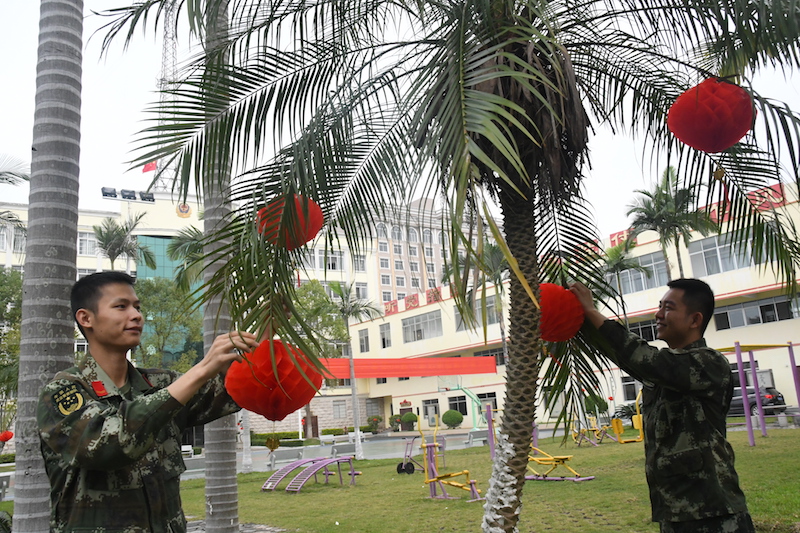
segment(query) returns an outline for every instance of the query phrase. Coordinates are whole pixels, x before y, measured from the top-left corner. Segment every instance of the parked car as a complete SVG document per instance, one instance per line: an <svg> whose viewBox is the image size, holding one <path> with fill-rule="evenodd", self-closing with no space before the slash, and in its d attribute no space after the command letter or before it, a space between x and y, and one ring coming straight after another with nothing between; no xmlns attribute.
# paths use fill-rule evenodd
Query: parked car
<svg viewBox="0 0 800 533"><path fill-rule="evenodd" d="M784 396L772 386L760 389L762 407L765 414L777 414L786 410ZM735 387L728 416L744 416L744 411L742 396L742 391L740 387ZM758 415L758 410L754 388L747 387L748 407L752 415Z"/></svg>

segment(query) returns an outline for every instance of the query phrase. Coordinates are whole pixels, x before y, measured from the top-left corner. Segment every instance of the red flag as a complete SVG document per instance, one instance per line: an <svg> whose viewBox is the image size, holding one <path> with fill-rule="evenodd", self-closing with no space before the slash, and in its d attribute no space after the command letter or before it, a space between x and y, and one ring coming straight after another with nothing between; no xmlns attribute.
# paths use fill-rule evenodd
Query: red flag
<svg viewBox="0 0 800 533"><path fill-rule="evenodd" d="M157 167L157 164L155 160L144 165L142 171L144 173L152 171L156 171Z"/></svg>

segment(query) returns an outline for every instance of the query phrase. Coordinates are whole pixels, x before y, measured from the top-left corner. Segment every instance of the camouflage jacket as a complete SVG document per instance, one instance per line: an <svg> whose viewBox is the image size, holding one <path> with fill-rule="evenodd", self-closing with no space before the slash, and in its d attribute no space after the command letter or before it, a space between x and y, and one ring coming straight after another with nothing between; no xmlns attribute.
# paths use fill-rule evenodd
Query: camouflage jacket
<svg viewBox="0 0 800 533"><path fill-rule="evenodd" d="M645 440L646 472L650 493L653 521L683 522L747 511L744 495L740 488L734 465L734 453L726 438L726 419L733 391L729 362L717 350L707 347L704 338L680 350L654 348L616 322L606 321L600 328L601 334L610 342L612 349L606 354L633 377L643 382L642 405Z"/></svg>
<svg viewBox="0 0 800 533"><path fill-rule="evenodd" d="M166 387L178 378L180 374L164 370L143 370L128 366L128 385L119 390L90 355L86 361L58 374L41 391L37 412L42 454L51 487L51 531L57 533L74 531L117 532L185 532L186 524L180 501L179 476L186 468L180 451L180 439L185 428L206 423L240 409L225 391L222 378L218 377L208 383L184 406L170 395Z"/></svg>

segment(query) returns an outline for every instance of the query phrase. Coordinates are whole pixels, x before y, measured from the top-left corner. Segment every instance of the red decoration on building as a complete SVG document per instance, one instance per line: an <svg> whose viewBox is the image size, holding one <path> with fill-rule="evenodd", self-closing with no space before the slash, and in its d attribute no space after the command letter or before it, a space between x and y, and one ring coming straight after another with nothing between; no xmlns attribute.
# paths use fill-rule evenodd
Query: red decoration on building
<svg viewBox="0 0 800 533"><path fill-rule="evenodd" d="M404 302L405 300L405 309L408 310L413 309L419 307L419 301L418 294L413 294L405 297Z"/></svg>
<svg viewBox="0 0 800 533"><path fill-rule="evenodd" d="M552 342L559 342L568 340L575 336L584 322L584 311L576 296L568 290L558 285L547 283L540 283L540 296L541 314L540 329L542 339Z"/></svg>
<svg viewBox="0 0 800 533"><path fill-rule="evenodd" d="M407 400L404 400L400 402L400 406L403 407L409 407L411 406L411 402Z"/></svg>
<svg viewBox="0 0 800 533"><path fill-rule="evenodd" d="M429 304L438 302L442 301L441 295L441 291L439 287L428 289L426 291L426 303Z"/></svg>
<svg viewBox="0 0 800 533"><path fill-rule="evenodd" d="M323 377L298 348L278 340L266 340L253 352L245 356L248 360L241 362L234 362L226 374L225 385L229 394L241 407L264 416L270 420L279 421L308 403L320 388ZM270 343L274 348L274 371L270 351ZM305 376L295 365L295 361L305 374Z"/></svg>
<svg viewBox="0 0 800 533"><path fill-rule="evenodd" d="M669 130L682 142L696 149L709 153L716 153L726 150L735 144L752 128L755 117L755 110L752 97L746 90L737 85L718 78L709 78L679 96L668 112L667 123Z"/></svg>
<svg viewBox="0 0 800 533"><path fill-rule="evenodd" d="M8 430L7 430L0 433L0 442L7 442L13 438L14 434L14 433Z"/></svg>
<svg viewBox="0 0 800 533"><path fill-rule="evenodd" d="M295 194L294 199L297 214L296 227L288 226L289 222L283 220L285 197L281 197L274 200L265 207L259 210L256 217L258 230L270 243L283 245L289 250L293 250L314 239L321 229L324 222L324 217L320 206L311 199L307 199L307 213L304 212L304 205L306 201L302 196ZM279 230L285 223L282 236L279 235Z"/></svg>
<svg viewBox="0 0 800 533"><path fill-rule="evenodd" d="M397 300L393 300L388 302L384 302L384 315L388 316L389 315L396 314L398 311L398 304Z"/></svg>

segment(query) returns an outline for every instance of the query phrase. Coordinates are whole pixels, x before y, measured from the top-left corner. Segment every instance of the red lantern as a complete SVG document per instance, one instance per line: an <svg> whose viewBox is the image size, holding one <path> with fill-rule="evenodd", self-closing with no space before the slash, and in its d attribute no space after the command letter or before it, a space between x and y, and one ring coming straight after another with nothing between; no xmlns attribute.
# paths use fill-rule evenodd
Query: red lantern
<svg viewBox="0 0 800 533"><path fill-rule="evenodd" d="M288 250L293 250L312 240L319 232L323 226L324 218L322 211L319 205L311 199L307 199L307 213L303 212L306 201L302 196L295 194L294 199L297 216L296 227L284 227L283 232L283 243ZM283 221L285 197L280 197L259 210L256 217L258 230L271 244L278 244L279 238L279 229Z"/></svg>
<svg viewBox="0 0 800 533"><path fill-rule="evenodd" d="M558 285L547 283L540 283L540 299L541 311L540 330L542 339L552 342L559 342L568 340L575 336L584 322L584 311L576 296L568 290Z"/></svg>
<svg viewBox="0 0 800 533"><path fill-rule="evenodd" d="M752 128L755 116L755 111L751 95L738 85L716 78L709 78L679 96L668 112L667 123L669 130L682 142L696 149L709 153L716 153L726 150L735 144Z"/></svg>
<svg viewBox="0 0 800 533"><path fill-rule="evenodd" d="M248 410L262 415L270 420L279 421L308 403L320 388L323 377L298 348L278 340L266 340L259 345L254 352L246 355L247 361L233 363L226 374L225 384L228 392L238 405ZM273 369L270 353L270 343L273 347L277 374ZM295 365L292 355L305 374L305 378Z"/></svg>
<svg viewBox="0 0 800 533"><path fill-rule="evenodd" d="M8 442L14 436L13 432L7 430L0 433L0 442Z"/></svg>

